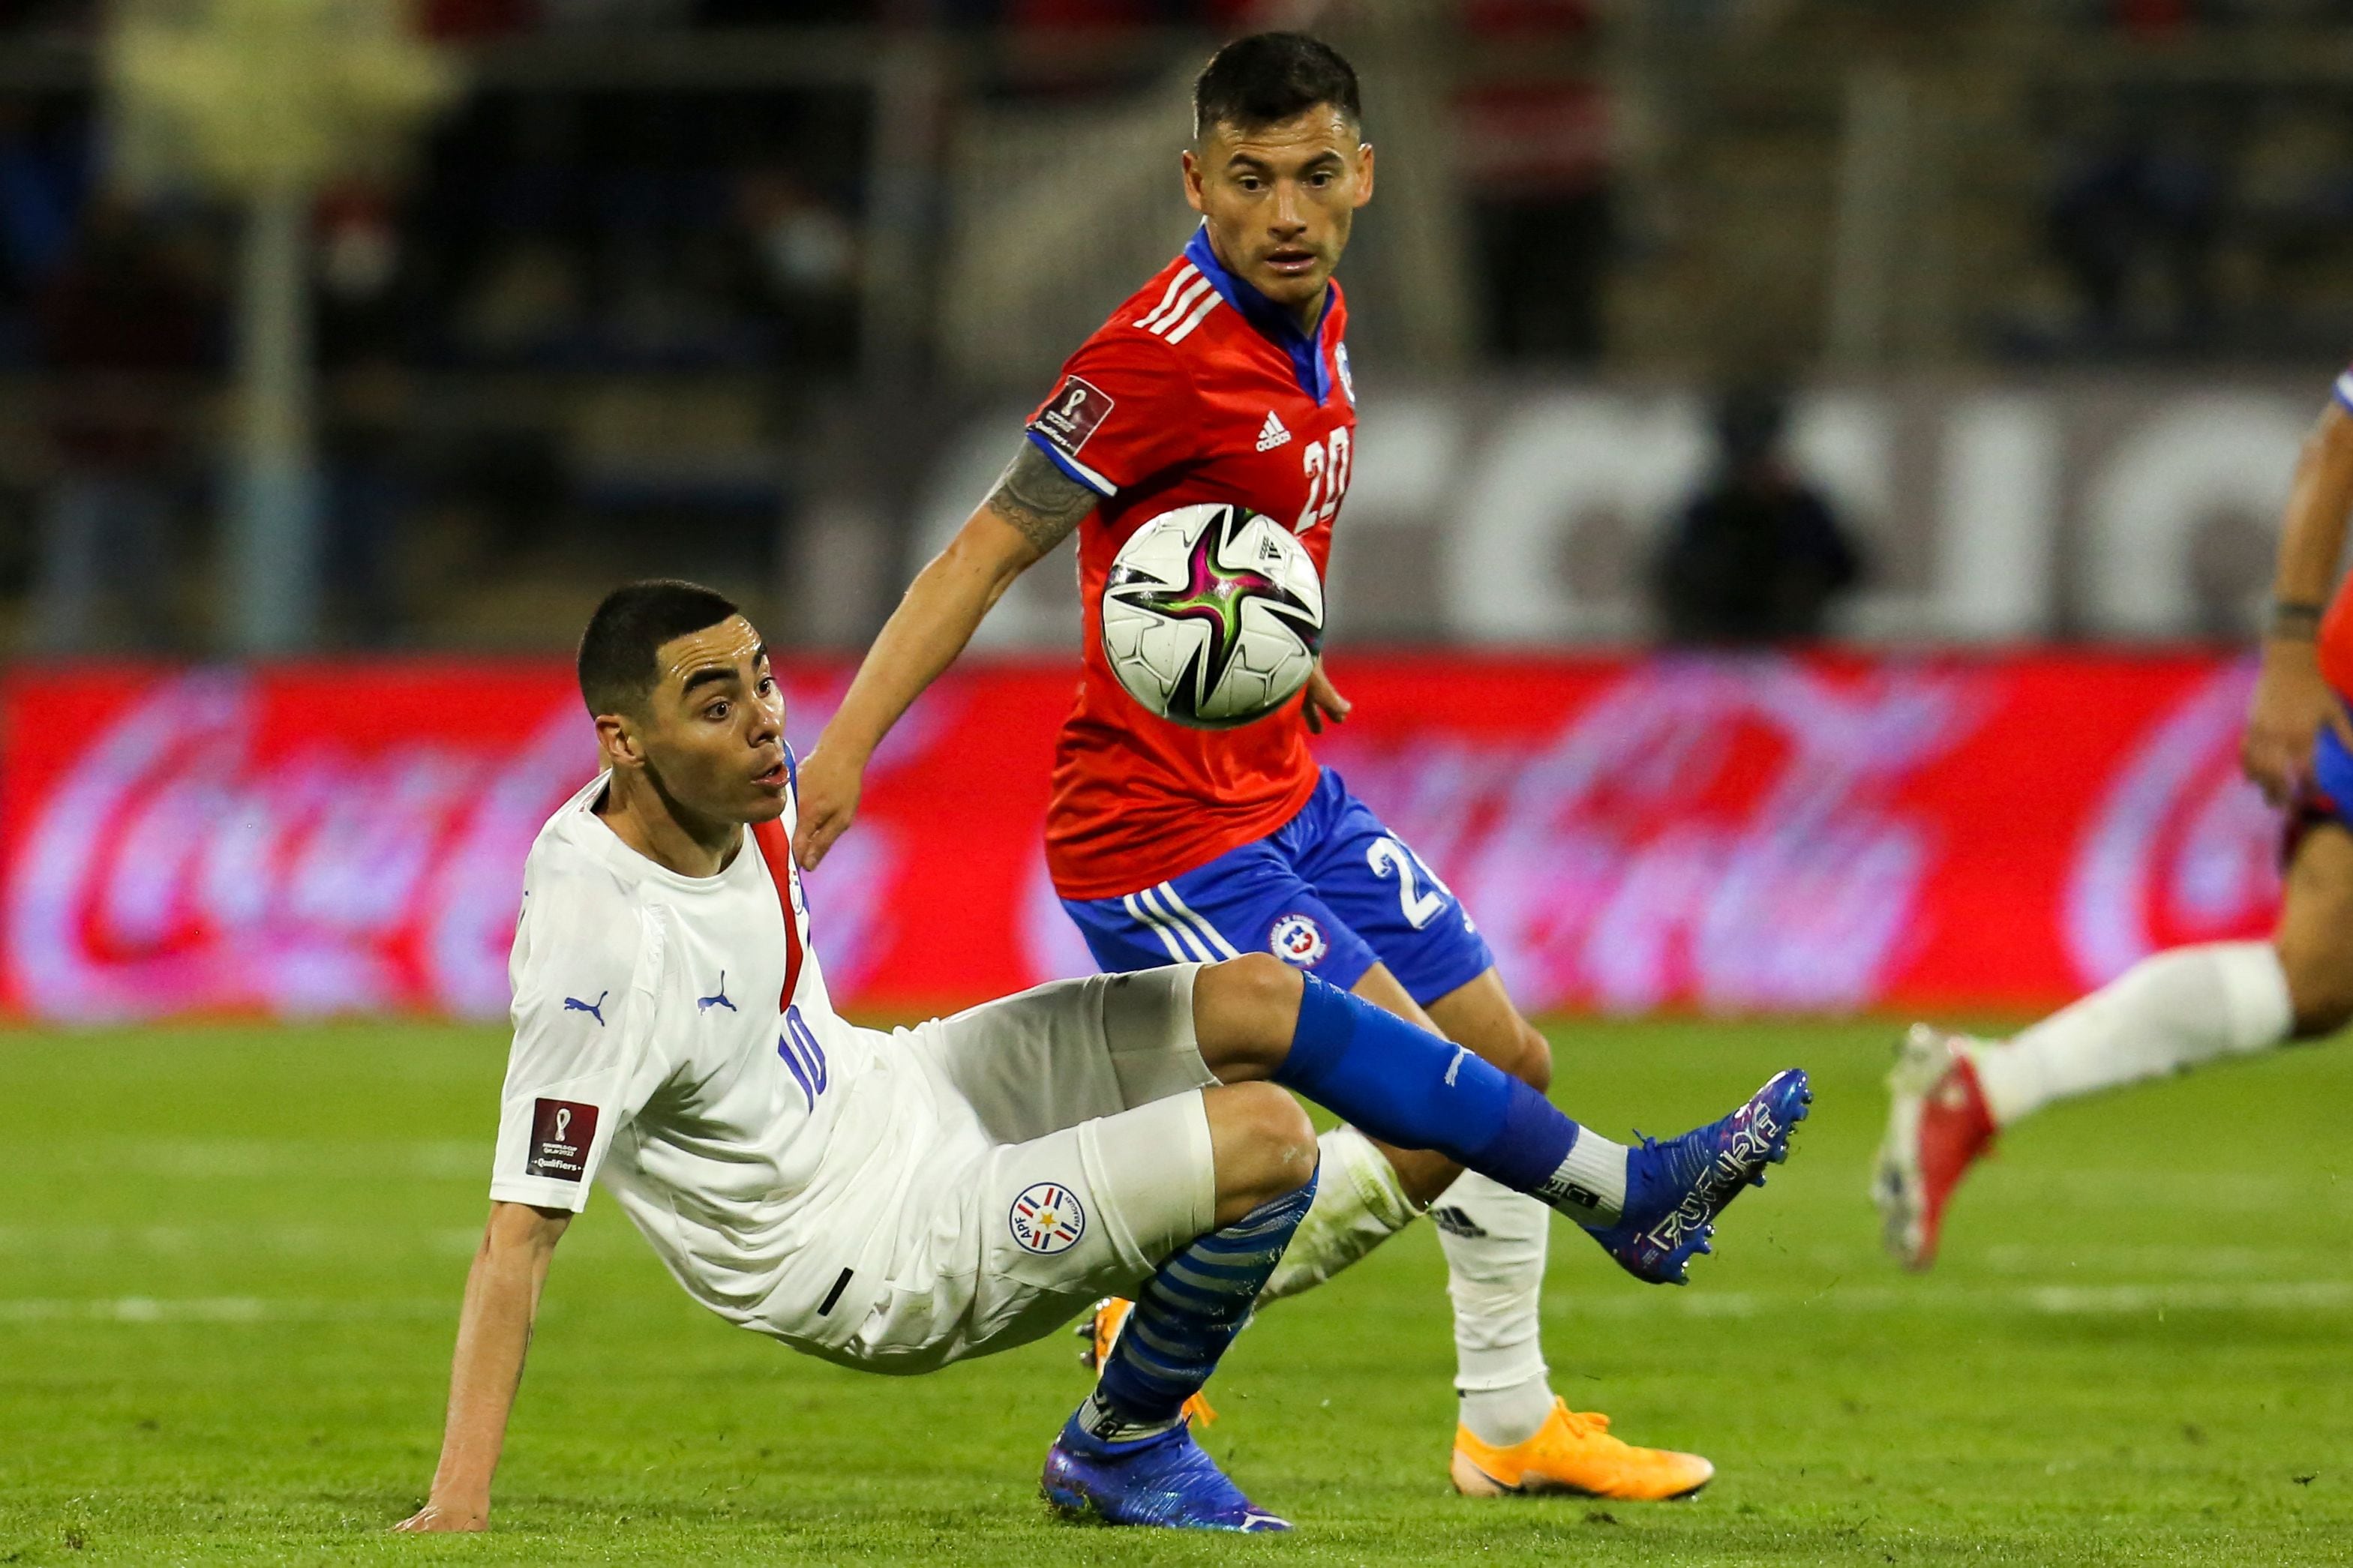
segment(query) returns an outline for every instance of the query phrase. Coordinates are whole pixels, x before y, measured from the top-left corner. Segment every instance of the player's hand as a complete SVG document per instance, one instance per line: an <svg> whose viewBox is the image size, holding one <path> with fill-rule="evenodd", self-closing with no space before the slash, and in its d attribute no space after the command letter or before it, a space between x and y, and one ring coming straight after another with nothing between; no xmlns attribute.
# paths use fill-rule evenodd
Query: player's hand
<svg viewBox="0 0 2353 1568"><path fill-rule="evenodd" d="M2315 646L2307 641L2275 639L2265 644L2241 752L2242 768L2274 806L2285 806L2311 785L2314 743L2323 724L2333 727L2341 741L2353 749L2353 721L2319 671Z"/></svg>
<svg viewBox="0 0 2353 1568"><path fill-rule="evenodd" d="M452 1507L428 1501L419 1511L393 1527L395 1531L413 1533L480 1532L487 1528L487 1508Z"/></svg>
<svg viewBox="0 0 2353 1568"><path fill-rule="evenodd" d="M1325 672L1319 658L1314 666L1307 683L1303 711L1311 733L1321 734L1326 727L1336 725L1345 721L1354 705L1340 694Z"/></svg>
<svg viewBox="0 0 2353 1568"><path fill-rule="evenodd" d="M839 744L828 746L821 742L798 770L797 795L798 816L794 845L795 858L804 870L814 869L853 821L861 789L863 762Z"/></svg>

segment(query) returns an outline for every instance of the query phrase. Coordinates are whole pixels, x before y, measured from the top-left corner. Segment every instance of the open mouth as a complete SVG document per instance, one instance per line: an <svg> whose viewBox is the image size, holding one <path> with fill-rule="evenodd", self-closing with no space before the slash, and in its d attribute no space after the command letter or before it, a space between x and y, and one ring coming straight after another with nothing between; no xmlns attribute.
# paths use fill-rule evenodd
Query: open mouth
<svg viewBox="0 0 2353 1568"><path fill-rule="evenodd" d="M1268 266L1275 271L1287 275L1297 275L1310 270L1316 262L1314 252L1302 249L1285 248L1270 252L1266 258Z"/></svg>
<svg viewBox="0 0 2353 1568"><path fill-rule="evenodd" d="M788 782L789 771L785 761L780 758L772 768L754 776L753 782L764 787L780 789Z"/></svg>

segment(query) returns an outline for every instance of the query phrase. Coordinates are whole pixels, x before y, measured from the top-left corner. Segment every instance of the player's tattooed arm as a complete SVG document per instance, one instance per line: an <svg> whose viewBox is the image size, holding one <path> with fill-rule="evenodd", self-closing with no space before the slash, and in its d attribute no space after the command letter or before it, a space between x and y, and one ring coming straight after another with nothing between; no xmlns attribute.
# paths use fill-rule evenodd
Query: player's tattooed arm
<svg viewBox="0 0 2353 1568"><path fill-rule="evenodd" d="M804 869L815 868L854 818L864 768L881 742L920 693L955 660L986 616L1017 578L1070 535L1101 499L1094 491L1071 479L1027 438L995 488L938 555L918 575L871 647L840 705L799 771L795 853Z"/></svg>
<svg viewBox="0 0 2353 1568"><path fill-rule="evenodd" d="M1018 454L1003 474L986 505L1021 534L1042 558L1071 534L1102 500L1096 491L1070 478L1030 441L1025 438Z"/></svg>

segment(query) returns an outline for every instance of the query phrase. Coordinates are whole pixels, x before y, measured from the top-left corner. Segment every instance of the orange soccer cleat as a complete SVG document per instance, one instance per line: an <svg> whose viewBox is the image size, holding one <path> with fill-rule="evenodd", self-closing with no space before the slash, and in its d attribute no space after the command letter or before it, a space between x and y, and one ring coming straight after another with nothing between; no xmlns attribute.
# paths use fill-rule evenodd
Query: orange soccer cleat
<svg viewBox="0 0 2353 1568"><path fill-rule="evenodd" d="M1099 1375L1134 1308L1133 1300L1113 1297L1101 1300L1089 1315L1079 1322L1073 1332L1089 1342L1081 1354L1082 1363ZM1187 1399L1181 1411L1186 1420L1195 1427L1204 1427L1215 1422L1218 1415L1198 1391Z"/></svg>
<svg viewBox="0 0 2353 1568"><path fill-rule="evenodd" d="M1607 1415L1572 1412L1558 1397L1544 1426L1526 1440L1504 1448L1484 1444L1466 1427L1458 1426L1451 1466L1451 1483L1464 1496L1485 1498L1559 1493L1620 1500L1666 1500L1687 1498L1701 1490L1714 1476L1712 1462L1694 1454L1634 1447L1611 1435Z"/></svg>
<svg viewBox="0 0 2353 1568"><path fill-rule="evenodd" d="M1873 1182L1873 1196L1882 1213L1884 1240L1890 1252L1909 1269L1925 1270L1936 1261L1945 1208L1965 1173L1990 1151L1998 1131L1961 1037L1916 1023L1907 1032L1889 1077L1890 1119Z"/></svg>

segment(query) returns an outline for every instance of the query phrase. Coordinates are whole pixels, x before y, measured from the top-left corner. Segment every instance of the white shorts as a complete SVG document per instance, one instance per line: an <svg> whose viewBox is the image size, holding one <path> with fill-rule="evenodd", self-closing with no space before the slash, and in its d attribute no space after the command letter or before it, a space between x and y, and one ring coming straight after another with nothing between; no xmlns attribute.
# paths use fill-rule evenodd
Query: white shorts
<svg viewBox="0 0 2353 1568"><path fill-rule="evenodd" d="M874 1371L913 1373L1029 1342L1059 1328L1100 1296L1130 1293L1172 1253L1213 1227L1216 1184L1203 1089L1216 1082L1196 1046L1191 1005L1197 964L1052 983L901 1034L940 1100L944 1127L936 1145L922 1152L896 1218L897 1239L885 1293L837 1358Z"/></svg>

